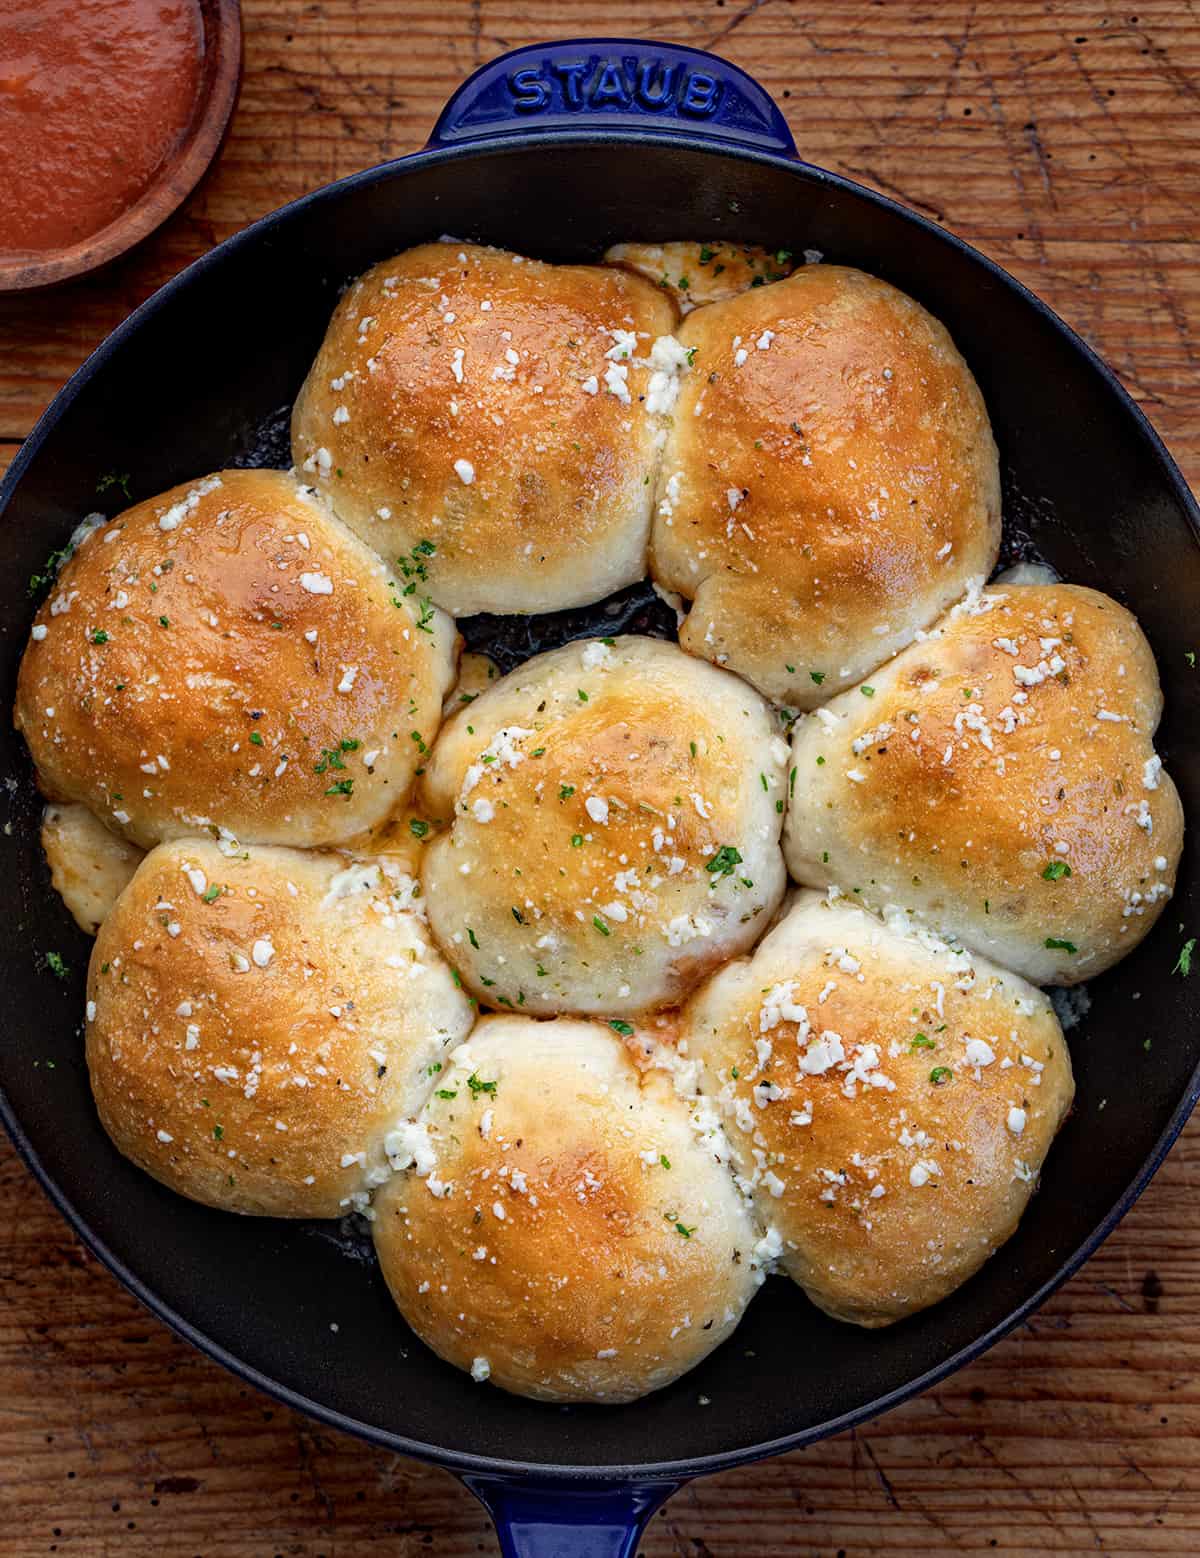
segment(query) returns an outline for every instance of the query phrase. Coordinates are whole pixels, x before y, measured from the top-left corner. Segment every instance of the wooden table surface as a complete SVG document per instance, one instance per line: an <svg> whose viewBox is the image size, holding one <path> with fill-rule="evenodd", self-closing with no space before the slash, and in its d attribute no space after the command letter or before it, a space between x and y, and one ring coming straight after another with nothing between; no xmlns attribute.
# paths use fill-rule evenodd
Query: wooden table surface
<svg viewBox="0 0 1200 1558"><path fill-rule="evenodd" d="M804 157L881 189L966 236L1027 283L1099 348L1149 414L1194 484L1200 476L1200 15L1192 0L1121 0L1125 8L1014 0L921 4L840 0L653 0L653 4L463 0L245 0L246 66L242 98L222 161L168 227L103 275L40 297L0 300L0 468L70 371L137 303L182 266L260 214L332 178L421 145L447 93L476 65L507 48L552 36L633 34L714 48L752 71L780 100ZM1191 1126L1136 1210L1085 1269L1028 1324L946 1385L852 1434L687 1488L653 1521L641 1550L649 1558L748 1558L765 1554L1200 1553L1200 1208L1200 1124ZM79 1247L6 1145L0 1151L0 1554L244 1555L473 1554L497 1551L483 1512L451 1477L330 1433L244 1387L172 1336Z"/></svg>

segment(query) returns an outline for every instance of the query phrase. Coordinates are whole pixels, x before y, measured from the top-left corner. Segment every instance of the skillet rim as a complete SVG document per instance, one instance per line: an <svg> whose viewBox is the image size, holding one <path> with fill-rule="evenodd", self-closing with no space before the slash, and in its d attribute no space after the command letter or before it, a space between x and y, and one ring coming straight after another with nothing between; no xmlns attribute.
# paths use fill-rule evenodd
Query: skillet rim
<svg viewBox="0 0 1200 1558"><path fill-rule="evenodd" d="M652 1462L600 1465L509 1460L431 1444L352 1418L264 1374L201 1331L144 1283L98 1236L43 1164L0 1087L0 1120L23 1162L89 1251L156 1317L205 1356L268 1396L328 1426L392 1451L475 1477L510 1478L557 1487L680 1482L799 1448L866 1422L932 1387L981 1355L1023 1321L1085 1264L1136 1202L1164 1160L1200 1097L1199 1062L1168 1122L1136 1174L1101 1221L1048 1278L1001 1321L933 1367L867 1403L790 1434L706 1456ZM1113 371L1079 334L1013 275L965 240L896 200L800 159L674 129L509 132L481 142L428 148L366 168L310 192L261 217L192 262L148 297L94 349L53 398L20 448L0 486L0 520L25 473L49 435L91 379L158 310L202 274L248 244L257 243L300 210L336 201L347 190L384 182L407 171L462 160L479 160L544 146L587 147L665 145L769 166L899 217L937 239L1037 313L1099 380L1151 454L1160 476L1174 496L1196 542L1200 545L1200 505L1152 424Z"/></svg>

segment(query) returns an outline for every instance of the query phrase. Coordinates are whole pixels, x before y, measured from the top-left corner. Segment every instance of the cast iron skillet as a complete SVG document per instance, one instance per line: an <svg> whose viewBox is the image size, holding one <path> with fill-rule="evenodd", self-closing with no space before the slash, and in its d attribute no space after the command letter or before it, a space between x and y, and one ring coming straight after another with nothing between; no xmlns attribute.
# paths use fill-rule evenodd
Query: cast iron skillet
<svg viewBox="0 0 1200 1558"><path fill-rule="evenodd" d="M759 86L724 61L682 48L606 39L521 49L475 74L450 101L425 152L352 176L264 219L194 264L125 321L61 392L19 454L0 492L5 521L0 577L4 707L9 706L32 611L27 581L88 510L124 505L99 479L127 473L133 499L227 463L279 456L284 416L316 349L341 284L378 258L439 234L481 239L554 260L584 260L619 238L725 237L823 253L888 278L945 320L981 382L1002 453L1009 552L1036 549L1069 579L1110 591L1136 611L1159 658L1168 710L1159 741L1191 816L1200 816L1200 683L1187 662L1200 594L1197 507L1157 437L1111 374L1053 314L990 262L918 215L799 160L780 114ZM1200 1034L1192 985L1171 973L1183 935L1197 924L1194 849L1189 847L1175 898L1143 947L1091 987L1092 1009L1073 1033L1078 1099L1019 1232L964 1289L936 1308L883 1332L865 1333L824 1318L786 1281L769 1282L733 1339L678 1384L630 1407L552 1409L479 1386L439 1361L403 1328L373 1267L325 1228L220 1215L174 1196L118 1157L100 1130L88 1091L80 1037L87 946L50 890L37 839L38 805L23 744L6 732L8 913L1 951L7 1022L0 1058L0 1113L25 1159L86 1244L157 1314L203 1351L289 1404L391 1449L457 1470L497 1515L506 1554L628 1555L647 1516L683 1479L797 1446L859 1422L924 1388L988 1347L1076 1269L1128 1210L1180 1130L1200 1089ZM663 629L645 591L629 591L609 617L602 610L507 626L495 641L506 663L597 624ZM71 975L61 983L45 968L47 949L65 956ZM470 633L491 643L493 624L476 620Z"/></svg>

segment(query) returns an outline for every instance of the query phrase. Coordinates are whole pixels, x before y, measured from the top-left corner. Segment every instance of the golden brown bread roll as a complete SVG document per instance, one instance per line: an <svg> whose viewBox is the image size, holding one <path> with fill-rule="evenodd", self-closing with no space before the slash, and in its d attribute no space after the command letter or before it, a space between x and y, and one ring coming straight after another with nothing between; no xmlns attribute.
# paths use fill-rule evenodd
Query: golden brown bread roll
<svg viewBox="0 0 1200 1558"><path fill-rule="evenodd" d="M494 685L447 723L421 783L427 816L449 826L426 850L421 876L433 932L479 1000L539 1014L572 1011L615 1017L670 1004L727 956L750 946L782 896L785 876L779 848L787 751L767 704L745 682L683 654L675 645L633 635L573 644L533 658Z"/></svg>
<svg viewBox="0 0 1200 1558"><path fill-rule="evenodd" d="M454 623L385 567L320 501L283 472L232 469L136 505L94 532L79 546L38 614L21 667L14 720L26 736L44 788L53 799L77 800L140 846L217 828L246 841L309 846L344 842L403 803L425 748L435 736L457 649Z"/></svg>
<svg viewBox="0 0 1200 1558"><path fill-rule="evenodd" d="M41 839L54 887L82 930L93 936L134 874L144 853L104 826L87 807L76 804L60 805L51 803L44 812Z"/></svg>
<svg viewBox="0 0 1200 1558"><path fill-rule="evenodd" d="M641 1076L619 1039L599 1023L496 1017L482 1019L468 1043L454 1052L418 1124L407 1132L411 1174L394 1178L377 1194L374 1233L384 1275L403 1316L440 1357L507 1390L544 1400L624 1402L661 1387L695 1365L731 1333L761 1279L754 1226L726 1165L716 1157L703 1109L679 1099L661 1072Z"/></svg>
<svg viewBox="0 0 1200 1558"><path fill-rule="evenodd" d="M1036 983L1073 984L1094 976L1134 948L1153 924L1173 890L1184 825L1179 797L1152 746L1162 704L1154 658L1133 616L1109 597L1075 585L1014 585L977 592L953 610L933 634L796 726L793 743L794 787L784 835L791 875L806 885L853 888L869 907L908 907Z"/></svg>
<svg viewBox="0 0 1200 1558"><path fill-rule="evenodd" d="M883 923L856 906L803 892L750 958L729 964L698 992L683 1012L679 1033L692 1060L701 1062L700 1087L723 1111L736 1166L768 1231L766 1246L816 1303L834 1317L866 1326L883 1326L938 1301L966 1280L1014 1230L1074 1093L1069 1054L1049 1002L1038 990L987 961L952 949L925 929Z"/></svg>
<svg viewBox="0 0 1200 1558"><path fill-rule="evenodd" d="M427 540L438 548L429 565L429 591L448 612L541 612L584 604L643 577L661 417L652 411L685 359L674 343L665 342L651 362L655 341L672 330L676 313L666 296L638 277L604 266L552 266L493 248L434 242L372 267L343 296L295 407L292 426L294 460L329 497L344 521L383 554L404 556Z"/></svg>
<svg viewBox="0 0 1200 1558"><path fill-rule="evenodd" d="M739 672L775 701L806 709L855 682L901 648L995 564L1000 534L998 459L979 389L944 328L909 297L860 271L812 264L783 281L692 313L680 328L679 340L695 357L681 387L661 465L651 543L651 572L657 583L694 601L679 638L684 649Z"/></svg>
<svg viewBox="0 0 1200 1558"><path fill-rule="evenodd" d="M500 678L501 672L493 660L485 654L467 651L460 656L456 681L446 695L443 708L443 718L447 719L462 707L471 702L491 685Z"/></svg>
<svg viewBox="0 0 1200 1558"><path fill-rule="evenodd" d="M366 1204L367 1194L388 1172L385 1148L390 1131L418 1112L451 1050L470 1030L473 1013L414 910L414 883L386 859L354 863L337 854L253 846L229 856L208 840L188 838L152 850L100 929L89 969L86 1035L88 1067L101 1120L117 1147L143 1169L182 1195L228 1211L287 1217L331 1217Z"/></svg>

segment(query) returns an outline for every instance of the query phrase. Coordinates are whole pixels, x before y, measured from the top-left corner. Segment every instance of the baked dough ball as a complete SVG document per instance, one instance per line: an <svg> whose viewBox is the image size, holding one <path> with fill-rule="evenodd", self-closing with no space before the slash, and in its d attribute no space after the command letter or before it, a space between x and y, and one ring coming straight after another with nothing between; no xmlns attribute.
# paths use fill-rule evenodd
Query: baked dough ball
<svg viewBox="0 0 1200 1558"><path fill-rule="evenodd" d="M682 1014L680 1031L692 1059L702 1063L700 1087L723 1111L735 1164L768 1231L766 1246L815 1303L834 1317L870 1327L886 1325L940 1300L971 1276L1014 1231L1074 1093L1071 1066L1062 1032L1046 997L1018 977L949 946L926 930L883 923L858 907L804 893L749 959L728 965L700 990Z"/></svg>
<svg viewBox="0 0 1200 1558"><path fill-rule="evenodd" d="M481 653L466 651L460 656L456 681L446 694L443 710L443 718L448 718L461 707L471 702L500 677L501 673L495 662L489 657Z"/></svg>
<svg viewBox="0 0 1200 1558"><path fill-rule="evenodd" d="M143 852L105 827L88 808L78 804L64 805L50 804L43 815L41 839L53 885L82 931L93 936L143 859Z"/></svg>
<svg viewBox="0 0 1200 1558"><path fill-rule="evenodd" d="M414 911L414 883L387 860L351 863L341 855L263 847L228 852L207 840L189 838L152 850L100 930L89 968L86 1049L93 1090L104 1127L122 1154L169 1187L197 1201L230 1211L288 1217L331 1217L366 1204L369 1189L388 1174L385 1139L401 1120L417 1115L448 1053L471 1029L472 1011Z"/></svg>
<svg viewBox="0 0 1200 1558"><path fill-rule="evenodd" d="M442 1358L514 1393L552 1401L626 1402L658 1389L693 1367L731 1333L760 1281L756 1231L727 1166L715 1155L703 1111L677 1097L663 1073L640 1075L623 1044L601 1024L568 1020L540 1023L516 1016L483 1019L468 1043L453 1054L427 1107L393 1161L414 1163L414 1172L391 1180L377 1196L374 1235L385 1279L406 1321Z"/></svg>
<svg viewBox="0 0 1200 1558"><path fill-rule="evenodd" d="M792 252L782 249L771 251L758 247L715 242L679 241L662 244L635 242L613 245L605 252L604 263L628 269L648 279L668 294L685 315L700 306L729 299L753 287L784 279L795 267Z"/></svg>
<svg viewBox="0 0 1200 1558"><path fill-rule="evenodd" d="M218 827L246 841L309 846L344 842L404 802L424 747L435 735L457 648L454 624L401 580L394 584L383 564L287 474L269 470L229 470L138 504L91 533L68 562L37 618L22 662L15 713L49 796L85 803L107 824L142 846Z"/></svg>
<svg viewBox="0 0 1200 1558"><path fill-rule="evenodd" d="M672 1004L715 965L752 944L782 896L785 875L779 847L787 753L766 703L744 683L656 639L625 635L617 640L575 643L536 657L502 679L447 723L421 783L428 817L450 825L427 849L421 876L434 935L480 1000L540 1014L571 1011L614 1017Z"/></svg>
<svg viewBox="0 0 1200 1558"><path fill-rule="evenodd" d="M429 592L448 612L542 612L588 603L643 577L661 418L655 414L686 359L669 336L676 316L668 297L640 278L605 266L553 266L491 248L433 242L372 267L342 298L295 407L292 425L293 459L329 496L344 521L386 556L404 556L427 540L438 548L429 565Z"/></svg>
<svg viewBox="0 0 1200 1558"><path fill-rule="evenodd" d="M689 315L679 332L680 343L694 353L694 368L684 377L660 468L650 568L656 582L695 601L679 636L684 649L737 671L777 702L807 709L856 681L899 650L961 595L971 577L986 578L995 563L1000 539L1000 497L997 454L979 389L944 328L914 301L883 282L854 270L812 264L785 280Z"/></svg>
<svg viewBox="0 0 1200 1558"><path fill-rule="evenodd" d="M1173 889L1184 827L1179 797L1152 746L1162 702L1153 656L1133 616L1106 595L1076 585L1014 585L972 593L935 631L857 687L797 723L793 741L794 784L784 840L789 869L799 883L853 888L867 905L908 907L1038 984L1073 984L1094 976L1133 949L1153 924Z"/></svg>

